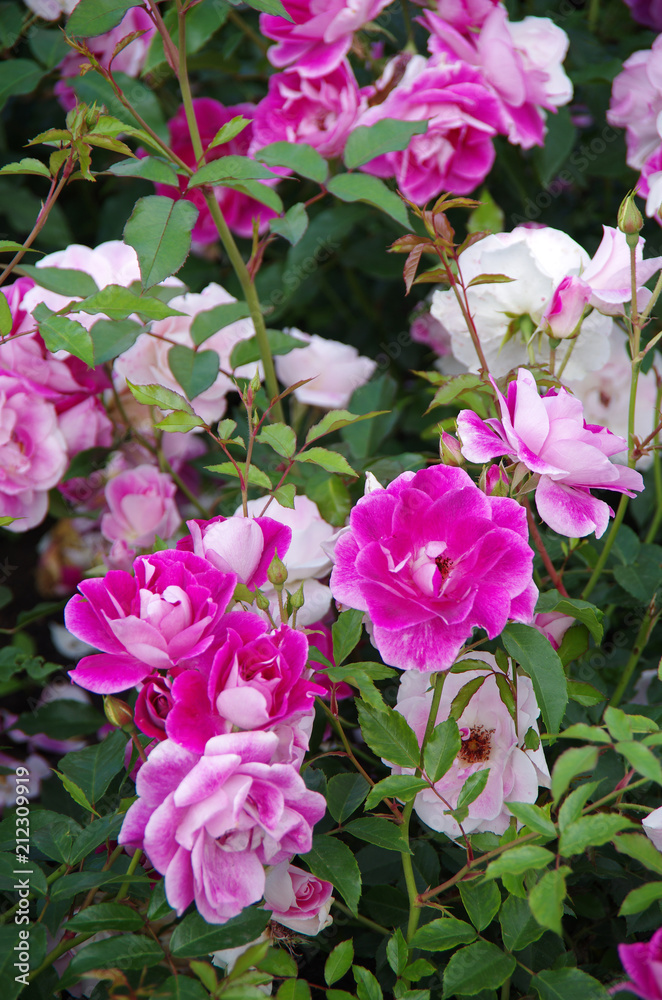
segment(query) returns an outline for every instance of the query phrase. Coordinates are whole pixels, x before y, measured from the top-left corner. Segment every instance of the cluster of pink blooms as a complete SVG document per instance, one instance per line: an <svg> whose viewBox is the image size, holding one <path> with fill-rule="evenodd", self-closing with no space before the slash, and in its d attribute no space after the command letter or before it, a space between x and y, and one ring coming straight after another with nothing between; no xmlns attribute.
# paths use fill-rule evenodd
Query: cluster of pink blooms
<svg viewBox="0 0 662 1000"><path fill-rule="evenodd" d="M307 635L284 624L275 629L259 614L232 608L235 585L240 581L257 588L266 582L268 568L277 549L285 557L291 541L291 529L269 518L217 518L189 523L191 533L179 546L135 559L132 572L111 569L104 578L84 581L67 606L65 620L70 633L101 652L82 657L70 677L85 690L107 694L139 686L134 722L153 741L137 776L138 798L127 814L119 842L144 849L154 867L164 876L168 901L181 914L193 901L207 921L222 923L264 898L271 871L278 865L278 879L288 885L280 906L272 890L268 903L277 921L293 920L308 933L317 933L329 914L331 886L288 866L294 854L310 851L312 828L326 810L323 796L307 790L298 770L309 742L313 698L326 692L310 678Z"/></svg>

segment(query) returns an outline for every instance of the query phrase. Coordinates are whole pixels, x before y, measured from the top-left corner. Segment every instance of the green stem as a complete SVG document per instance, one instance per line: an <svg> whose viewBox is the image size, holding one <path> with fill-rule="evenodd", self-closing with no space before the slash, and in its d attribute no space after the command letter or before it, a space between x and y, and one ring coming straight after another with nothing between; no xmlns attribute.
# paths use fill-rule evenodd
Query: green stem
<svg viewBox="0 0 662 1000"><path fill-rule="evenodd" d="M656 502L655 507L655 514L645 538L645 543L649 544L653 542L657 534L662 518L662 463L659 448L656 448L653 453L653 470ZM656 402L656 414L659 414L662 403L662 381L658 387ZM654 445L660 445L660 436L658 431L653 441Z"/></svg>
<svg viewBox="0 0 662 1000"><path fill-rule="evenodd" d="M642 622L629 658L616 688L609 703L613 707L618 705L629 683L635 669L644 650L650 634L651 627L654 623L654 618L651 604L648 608ZM655 615L656 620L659 615Z"/></svg>
<svg viewBox="0 0 662 1000"><path fill-rule="evenodd" d="M93 936L95 932L82 933L71 939L60 942L45 958L41 965L28 976L28 982L31 982L54 963L59 958L67 952L81 944Z"/></svg>
<svg viewBox="0 0 662 1000"><path fill-rule="evenodd" d="M265 54L269 47L268 42L261 36L247 23L243 19L236 11L229 9L227 16L229 21L234 24Z"/></svg>
<svg viewBox="0 0 662 1000"><path fill-rule="evenodd" d="M581 596L582 600L587 600L597 583L608 558L615 540L618 531L623 520L628 503L628 498L626 494L622 494L611 528L597 562L589 580Z"/></svg>
<svg viewBox="0 0 662 1000"><path fill-rule="evenodd" d="M403 19L407 36L407 42L405 50L417 53L414 37L412 20L408 6L408 0L401 0L401 7Z"/></svg>
<svg viewBox="0 0 662 1000"><path fill-rule="evenodd" d="M337 899L334 899L333 905L345 914L360 923L385 936L391 937L391 930L360 914L352 912L347 906Z"/></svg>
<svg viewBox="0 0 662 1000"><path fill-rule="evenodd" d="M418 890L416 885L411 854L402 851L401 859L409 901L409 914L406 939L409 945L417 928L420 917L420 909L417 905L418 895ZM409 841L409 825L414 803L414 798L407 803L403 812L403 822L401 826L402 835Z"/></svg>
<svg viewBox="0 0 662 1000"><path fill-rule="evenodd" d="M131 877L134 873L139 863L143 853L142 849L136 849L127 869L126 875ZM128 893L130 883L128 879L122 883L114 902L120 902Z"/></svg>
<svg viewBox="0 0 662 1000"><path fill-rule="evenodd" d="M159 447L158 452L159 461L163 463L165 469L179 489L194 506L204 519L208 519L209 513L181 478L178 473L176 473L171 464L163 452Z"/></svg>

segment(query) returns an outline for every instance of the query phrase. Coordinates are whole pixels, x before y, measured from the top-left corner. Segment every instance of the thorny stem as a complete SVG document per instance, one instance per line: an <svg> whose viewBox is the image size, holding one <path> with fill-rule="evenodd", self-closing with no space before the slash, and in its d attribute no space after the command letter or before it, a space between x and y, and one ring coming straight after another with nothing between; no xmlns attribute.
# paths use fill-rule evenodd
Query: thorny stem
<svg viewBox="0 0 662 1000"><path fill-rule="evenodd" d="M491 860L510 848L519 846L534 839L540 835L536 833L531 833L502 845L470 861L448 880L438 886L423 893L418 896L418 905L425 905L428 899L432 898L459 882L476 867L482 863Z"/></svg>
<svg viewBox="0 0 662 1000"><path fill-rule="evenodd" d="M522 502L526 510L530 532L540 556L554 586L563 596L568 597L568 593L548 554L531 509L529 501L526 496Z"/></svg>

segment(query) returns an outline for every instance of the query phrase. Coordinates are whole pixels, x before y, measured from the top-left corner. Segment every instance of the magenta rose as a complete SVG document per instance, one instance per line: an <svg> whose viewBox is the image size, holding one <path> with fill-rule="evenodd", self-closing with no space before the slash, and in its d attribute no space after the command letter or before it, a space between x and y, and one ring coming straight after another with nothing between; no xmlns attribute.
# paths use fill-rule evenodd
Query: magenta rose
<svg viewBox="0 0 662 1000"><path fill-rule="evenodd" d="M138 772L136 786L139 799L129 808L117 841L123 845L144 849L154 867L165 876L166 899L179 915L194 901L206 922L223 923L262 898L265 888L265 865L275 865L311 850L313 825L323 817L327 805L322 795L307 790L303 780L291 764L271 763L279 741L274 732L224 734L209 740L202 755L193 754L168 739L157 746Z"/></svg>
<svg viewBox="0 0 662 1000"><path fill-rule="evenodd" d="M322 156L332 158L341 154L360 110L360 98L358 86L349 63L344 60L336 69L322 77L307 78L295 68L270 76L268 95L258 104L254 114L252 152L256 153L262 147L277 141L311 144Z"/></svg>
<svg viewBox="0 0 662 1000"><path fill-rule="evenodd" d="M282 560L285 556L292 540L292 531L288 526L268 517L258 517L252 518L234 517L227 518L220 515L208 520L188 520L187 524L190 534L176 544L179 551L190 551L207 560L220 571L236 574L238 581L250 588L261 587L267 580L267 572L276 551Z"/></svg>
<svg viewBox="0 0 662 1000"><path fill-rule="evenodd" d="M65 624L73 635L103 652L83 657L70 675L73 681L89 691L105 694L119 692L137 684L156 670L176 671L180 667L196 667L210 660L219 622L233 595L236 579L234 575L221 573L204 560L190 553L164 549L151 555L138 557L133 563L134 575L122 570L110 570L105 577L83 581L79 586L80 594L70 599L65 610Z"/></svg>
<svg viewBox="0 0 662 1000"><path fill-rule="evenodd" d="M403 669L417 669L424 672L449 669L475 627L485 629L490 639L500 634L509 619L530 622L538 593L532 581L533 552L529 545L525 510L509 498L487 497L462 469L443 465L399 475L386 489L377 489L360 499L350 514L349 530L339 538L335 550L335 563L330 584L334 597L343 604L366 612L371 622L373 640L386 663Z"/></svg>
<svg viewBox="0 0 662 1000"><path fill-rule="evenodd" d="M627 982L619 984L619 989L626 989L644 1000L662 1000L662 928L653 935L649 942L643 942L630 945L622 944L618 946L619 958L629 978Z"/></svg>
<svg viewBox="0 0 662 1000"><path fill-rule="evenodd" d="M272 632L262 617L249 612L233 611L224 620L224 633L217 637L217 649L209 671L185 670L176 677L172 689L174 704L166 723L168 736L192 752L201 753L207 740L214 736L231 731L233 726L244 730L270 729L280 723L311 713L314 696L324 694L324 689L305 678L309 643L306 636L284 624Z"/></svg>
<svg viewBox="0 0 662 1000"><path fill-rule="evenodd" d="M374 104L359 119L358 125L371 125L384 118L428 122L427 133L413 136L405 151L383 154L360 168L379 177L395 177L402 194L421 205L444 191L467 195L488 175L495 157L492 138L502 128L503 114L501 103L485 82L481 72L463 62L447 62L441 58L426 60L421 56L414 56L409 62L403 77L381 103ZM393 83L388 66L382 81L384 90Z"/></svg>
<svg viewBox="0 0 662 1000"><path fill-rule="evenodd" d="M258 217L261 232L265 229L269 220L277 214L261 203L229 187L216 186L214 192L229 228L240 236L248 237L252 235L253 219ZM241 115L251 120L255 115L255 106L247 103L226 107L216 100L209 98L195 98L193 104L203 147L207 148L221 127L235 117ZM168 185L156 184L157 193L172 197L182 197L192 202L199 212L193 231L193 240L205 245L218 239L218 233L202 193L198 187L185 193L187 181L185 177L180 177L180 191ZM183 105L168 125L171 149L192 169L197 165ZM228 155L249 155L253 127L250 123L234 139L210 150L203 159L207 163Z"/></svg>
<svg viewBox="0 0 662 1000"><path fill-rule="evenodd" d="M148 736L160 741L166 739L166 720L174 701L171 692L172 680L165 676L155 673L146 678L139 692L134 711L134 720L139 729Z"/></svg>
<svg viewBox="0 0 662 1000"><path fill-rule="evenodd" d="M527 369L520 369L516 381L510 381L506 398L497 390L501 419L483 420L470 410L461 410L457 422L464 456L470 461L480 463L506 454L540 477L535 491L536 507L542 520L560 534L576 538L594 532L599 538L606 530L612 510L605 502L592 496L590 489L605 489L633 496L644 487L642 476L635 470L611 461L611 457L627 448L627 442L603 427L587 424L584 419L582 403L563 388L549 391L540 398L534 376Z"/></svg>

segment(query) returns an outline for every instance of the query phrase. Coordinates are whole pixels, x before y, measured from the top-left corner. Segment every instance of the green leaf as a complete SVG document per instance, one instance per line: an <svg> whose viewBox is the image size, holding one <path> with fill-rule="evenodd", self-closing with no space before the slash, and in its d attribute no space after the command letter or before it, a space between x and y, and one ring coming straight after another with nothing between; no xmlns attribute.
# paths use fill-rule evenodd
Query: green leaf
<svg viewBox="0 0 662 1000"><path fill-rule="evenodd" d="M15 1000L23 990L23 984L15 979L18 971L14 966L17 954L16 948L21 943L25 943L25 937L19 937L20 932L29 929L30 937L30 960L29 964L32 969L38 967L36 962L41 962L45 954L45 927L33 923L19 928L13 921L5 926L0 927L0 981L2 985L3 1000Z"/></svg>
<svg viewBox="0 0 662 1000"><path fill-rule="evenodd" d="M274 143L264 147L256 152L255 158L260 161L270 166L282 166L290 169L302 176L322 184L328 176L328 166L326 160L311 146L305 143L297 144L282 141Z"/></svg>
<svg viewBox="0 0 662 1000"><path fill-rule="evenodd" d="M74 853L74 844L79 836L83 831L81 826L71 818L51 811L42 809L32 811L30 819L31 835L31 842L47 857L57 861L69 863ZM80 707L80 702L75 703Z"/></svg>
<svg viewBox="0 0 662 1000"><path fill-rule="evenodd" d="M531 980L531 984L537 992L540 1000L609 1000L610 995L606 988L598 981L589 975L576 968L560 968L562 969L546 970L535 975Z"/></svg>
<svg viewBox="0 0 662 1000"><path fill-rule="evenodd" d="M25 174L43 176L50 179L50 172L47 166L41 161L35 158L27 157L15 162L4 165L0 170L0 174L9 174L13 175L20 174ZM16 249L20 249L20 244L16 244Z"/></svg>
<svg viewBox="0 0 662 1000"><path fill-rule="evenodd" d="M6 297L3 293L0 297L0 335L4 337L9 335L11 332L13 324L13 317Z"/></svg>
<svg viewBox="0 0 662 1000"><path fill-rule="evenodd" d="M330 433L360 421L378 416L387 411L375 411L363 414L355 414L343 409L338 410L332 410L325 414L321 421L311 427L307 433L305 444L307 445Z"/></svg>
<svg viewBox="0 0 662 1000"><path fill-rule="evenodd" d="M314 485L310 483L307 489L307 496L317 504L322 518L336 527L344 526L352 506L352 501L348 490L344 482L339 476L330 475L325 477Z"/></svg>
<svg viewBox="0 0 662 1000"><path fill-rule="evenodd" d="M632 740L633 732L631 724L626 713L619 709L610 705L605 709L604 716L604 720L609 730L610 734L615 741L627 741Z"/></svg>
<svg viewBox="0 0 662 1000"><path fill-rule="evenodd" d="M489 767L470 774L465 781L457 800L456 811L460 813L479 797L485 788L490 772Z"/></svg>
<svg viewBox="0 0 662 1000"><path fill-rule="evenodd" d="M220 361L217 352L210 350L198 352L184 345L173 345L168 352L168 364L173 375L189 400L194 399L213 385L218 375Z"/></svg>
<svg viewBox="0 0 662 1000"><path fill-rule="evenodd" d="M141 916L128 906L120 903L109 902L91 906L74 915L66 924L66 931L87 932L95 932L113 930L120 930L125 931L140 930L143 926L143 920Z"/></svg>
<svg viewBox="0 0 662 1000"><path fill-rule="evenodd" d="M603 635L603 622L604 612L589 602L578 599L561 597L558 592L554 591L541 595L536 608L536 612L556 612L573 617L588 628L596 643L600 643Z"/></svg>
<svg viewBox="0 0 662 1000"><path fill-rule="evenodd" d="M110 839L116 839L123 821L123 814L111 813L89 823L76 839L73 848L71 859L71 865L78 863L103 842Z"/></svg>
<svg viewBox="0 0 662 1000"><path fill-rule="evenodd" d="M82 806L85 810L99 815L94 808L89 802L83 790L74 782L64 774L54 768L53 771L60 779L65 789L76 803Z"/></svg>
<svg viewBox="0 0 662 1000"><path fill-rule="evenodd" d="M83 943L72 958L57 988L64 988L73 984L86 972L95 969L120 968L124 971L137 970L159 964L164 958L163 950L157 942L145 936L133 934L124 934L101 941Z"/></svg>
<svg viewBox="0 0 662 1000"><path fill-rule="evenodd" d="M363 612L353 609L349 609L339 615L338 619L332 626L333 658L336 665L341 666L360 641L363 625Z"/></svg>
<svg viewBox="0 0 662 1000"><path fill-rule="evenodd" d="M516 875L522 874L530 869L540 869L555 861L555 854L540 846L527 843L506 851L489 864L485 874L485 878L494 878L502 876L503 874Z"/></svg>
<svg viewBox="0 0 662 1000"><path fill-rule="evenodd" d="M189 915L176 925L169 948L174 958L194 958L208 955L214 951L238 947L249 943L259 936L265 928L271 916L270 912L254 907L244 909L237 917L232 918L222 925L207 923L197 912Z"/></svg>
<svg viewBox="0 0 662 1000"><path fill-rule="evenodd" d="M324 972L325 981L329 987L342 978L349 970L352 964L354 955L352 939L348 939L337 945L329 955L325 963Z"/></svg>
<svg viewBox="0 0 662 1000"><path fill-rule="evenodd" d="M594 771L598 758L598 748L591 746L568 749L557 760L552 771L551 788L553 800L557 803L574 778L585 771Z"/></svg>
<svg viewBox="0 0 662 1000"><path fill-rule="evenodd" d="M62 316L55 315L44 303L40 303L33 311L33 317L37 320L39 331L48 350L55 352L59 350L66 350L86 363L90 368L94 367L93 345L89 332L79 323Z"/></svg>
<svg viewBox="0 0 662 1000"><path fill-rule="evenodd" d="M67 22L66 29L68 35L82 38L93 37L108 32L119 24L129 9L141 5L140 0L79 0Z"/></svg>
<svg viewBox="0 0 662 1000"><path fill-rule="evenodd" d="M236 344L231 353L230 365L233 370L248 364L261 360L261 355L257 337L251 337ZM277 330L267 329L267 337L272 355L288 354L292 349L300 349L306 347L306 343Z"/></svg>
<svg viewBox="0 0 662 1000"><path fill-rule="evenodd" d="M92 745L81 750L68 753L59 761L61 770L80 787L94 805L103 795L114 776L124 769L124 759L126 747L126 735L120 731L114 731L100 743Z"/></svg>
<svg viewBox="0 0 662 1000"><path fill-rule="evenodd" d="M386 818L366 817L351 821L345 826L345 830L353 836L387 850L391 850L406 854L411 854L411 848L400 827Z"/></svg>
<svg viewBox="0 0 662 1000"><path fill-rule="evenodd" d="M16 724L17 728L27 735L45 733L50 737L58 740L87 735L96 731L105 721L104 717L93 705L86 705L72 699L61 699L41 706L20 716Z"/></svg>
<svg viewBox="0 0 662 1000"><path fill-rule="evenodd" d="M522 950L540 938L544 931L534 918L527 900L510 895L505 900L499 914L499 919L504 947L510 952Z"/></svg>
<svg viewBox="0 0 662 1000"><path fill-rule="evenodd" d="M319 878L331 882L343 897L347 905L356 914L361 891L361 874L353 852L342 842L329 835L313 836L312 850L302 857L310 871Z"/></svg>
<svg viewBox="0 0 662 1000"><path fill-rule="evenodd" d="M568 679L567 688L569 698L583 706L588 707L602 703L606 700L605 694L599 691L592 685L570 679Z"/></svg>
<svg viewBox="0 0 662 1000"><path fill-rule="evenodd" d="M143 287L149 288L175 273L183 264L190 250L192 229L198 217L198 211L189 201L182 199L176 201L159 195L149 195L138 200L124 229L124 241L135 249L138 257Z"/></svg>
<svg viewBox="0 0 662 1000"><path fill-rule="evenodd" d="M248 484L258 486L267 490L272 490L272 484L267 475L261 470L254 465L250 465L248 475ZM220 464L204 467L209 471L216 473L223 476L228 476L238 478L238 474L234 466L231 462L225 462ZM242 475L245 475L245 468L241 465Z"/></svg>
<svg viewBox="0 0 662 1000"><path fill-rule="evenodd" d="M273 424L265 424L258 436L257 440L271 447L275 452L283 457L288 458L292 457L296 449L296 433L292 428L283 423L275 423Z"/></svg>
<svg viewBox="0 0 662 1000"><path fill-rule="evenodd" d="M280 197L271 186L258 180L247 179L242 181L227 180L220 182L219 186L228 187L242 193L268 207L278 214L281 214L284 210L284 206ZM255 217L259 216L259 211L254 211Z"/></svg>
<svg viewBox="0 0 662 1000"><path fill-rule="evenodd" d="M374 753L393 764L406 767L418 767L420 755L420 749L416 735L401 714L388 707L385 711L378 711L368 706L357 703L359 720L364 740Z"/></svg>
<svg viewBox="0 0 662 1000"><path fill-rule="evenodd" d="M456 719L451 717L445 720L436 726L425 748L424 757L425 772L434 784L448 771L461 748L461 741Z"/></svg>
<svg viewBox="0 0 662 1000"><path fill-rule="evenodd" d="M134 343L144 328L138 323L129 319L122 320L98 320L92 327L90 331L94 354L94 363L98 365L112 360L129 349Z"/></svg>
<svg viewBox="0 0 662 1000"><path fill-rule="evenodd" d="M501 905L501 896L498 888L493 881L482 878L466 882L461 882L459 885L462 902L472 923L478 932L485 929L491 922Z"/></svg>
<svg viewBox="0 0 662 1000"><path fill-rule="evenodd" d="M357 997L361 1000L383 1000L383 996L381 988L376 978L370 971L363 967L359 966L353 966L352 970L357 987Z"/></svg>
<svg viewBox="0 0 662 1000"><path fill-rule="evenodd" d="M434 920L417 929L411 943L412 947L427 951L442 951L454 949L459 945L470 944L476 937L476 932L474 928L464 921L451 917L446 917Z"/></svg>
<svg viewBox="0 0 662 1000"><path fill-rule="evenodd" d="M615 750L624 756L631 766L644 776L657 783L662 785L662 767L658 759L651 750L640 742L633 741L629 742L616 743Z"/></svg>
<svg viewBox="0 0 662 1000"><path fill-rule="evenodd" d="M602 728L595 726L591 726L584 723L577 723L564 729L560 735L566 738L577 739L600 743L605 743L610 744L612 740L608 733Z"/></svg>
<svg viewBox="0 0 662 1000"><path fill-rule="evenodd" d="M141 158L130 158L114 163L108 168L107 172L115 176L122 177L126 176L143 178L153 182L178 187L178 176L175 169L169 161L163 158L154 156L148 156Z"/></svg>
<svg viewBox="0 0 662 1000"><path fill-rule="evenodd" d="M370 786L362 775L349 773L334 776L329 780L327 788L327 807L332 817L340 824L352 815L365 799L368 793Z"/></svg>
<svg viewBox="0 0 662 1000"><path fill-rule="evenodd" d="M243 180L248 179L272 179L278 176L251 157L236 155L228 155L214 160L201 166L192 176L189 181L189 187L195 187L205 185L213 185L229 179Z"/></svg>
<svg viewBox="0 0 662 1000"><path fill-rule="evenodd" d="M271 947L264 958L256 964L259 969L277 977L296 977L298 974L298 967L294 958L283 949L274 947Z"/></svg>
<svg viewBox="0 0 662 1000"><path fill-rule="evenodd" d="M378 782L370 791L366 800L366 808L374 808L384 798L395 798L403 802L407 802L414 798L419 791L428 786L428 782L423 779L408 775L392 775Z"/></svg>
<svg viewBox="0 0 662 1000"><path fill-rule="evenodd" d="M207 148L211 149L230 141L242 132L253 119L244 118L241 114L234 117L226 123L220 128Z"/></svg>
<svg viewBox="0 0 662 1000"><path fill-rule="evenodd" d="M408 946L399 927L388 942L386 948L387 960L393 972L400 978L407 965L408 955Z"/></svg>
<svg viewBox="0 0 662 1000"><path fill-rule="evenodd" d="M561 805L558 815L559 825L561 831L578 819L586 803L595 790L598 786L600 782L589 782L581 785L569 794Z"/></svg>
<svg viewBox="0 0 662 1000"><path fill-rule="evenodd" d="M629 916L641 912L645 910L654 903L662 898L662 882L652 882L639 887L633 890L628 894L623 902L619 911L619 916Z"/></svg>
<svg viewBox="0 0 662 1000"><path fill-rule="evenodd" d="M10 240L0 240L0 253L12 252L12 253L24 250L24 246L20 243ZM18 267L14 269L19 273L22 273L22 269ZM30 248L28 248L28 252L40 252Z"/></svg>
<svg viewBox="0 0 662 1000"><path fill-rule="evenodd" d="M296 486L293 484L286 484L275 489L272 494L274 498L280 505L289 509L294 509L294 500L296 493Z"/></svg>
<svg viewBox="0 0 662 1000"><path fill-rule="evenodd" d="M472 679L464 684L455 697L452 702L450 710L451 717L455 720L459 720L471 700L472 696L483 684L487 675Z"/></svg>
<svg viewBox="0 0 662 1000"><path fill-rule="evenodd" d="M250 311L246 301L235 301L222 304L212 309L196 314L191 325L191 336L195 345L199 346L211 336L239 320L249 317Z"/></svg>
<svg viewBox="0 0 662 1000"><path fill-rule="evenodd" d="M662 855L646 835L634 833L624 833L614 838L613 843L618 851L636 860L646 867L662 876Z"/></svg>
<svg viewBox="0 0 662 1000"><path fill-rule="evenodd" d="M486 941L478 941L460 950L451 956L444 972L444 985L443 996L445 1000L459 994L470 996L490 988L494 989L501 985L513 972L516 966L516 961L513 956L507 955L495 945Z"/></svg>
<svg viewBox="0 0 662 1000"><path fill-rule="evenodd" d="M507 802L506 804L509 811L519 820L527 825L531 830L540 834L549 839L556 837L556 829L549 817L549 806L546 810L534 804L528 803Z"/></svg>
<svg viewBox="0 0 662 1000"><path fill-rule="evenodd" d="M16 853L0 853L0 889L10 892L15 892L15 888L18 872L23 866L17 859ZM48 896L49 888L44 872L37 864L31 856L28 863L24 866L29 873L29 885L32 892L41 896ZM25 857L21 853L20 857Z"/></svg>
<svg viewBox="0 0 662 1000"><path fill-rule="evenodd" d="M294 461L305 463L311 463L319 466L327 471L343 475L350 475L358 478L358 473L352 468L344 457L340 454L321 447L311 447L296 456Z"/></svg>
<svg viewBox="0 0 662 1000"><path fill-rule="evenodd" d="M157 298L150 296L143 296L137 295L129 289L119 285L109 285L71 307L71 312L84 312L90 314L103 313L112 319L124 319L134 314L138 315L145 320L153 319L158 320L182 314Z"/></svg>
<svg viewBox="0 0 662 1000"><path fill-rule="evenodd" d="M189 402L179 393L157 384L136 385L127 380L127 384L132 394L137 401L148 405L155 405L167 410L171 409L193 414L193 410Z"/></svg>
<svg viewBox="0 0 662 1000"><path fill-rule="evenodd" d="M26 59L19 58L15 59L9 59L0 63L0 109L11 96L31 93L39 84L44 74L42 69L36 62Z"/></svg>
<svg viewBox="0 0 662 1000"><path fill-rule="evenodd" d="M156 986L151 996L153 1000L209 1000L209 995L203 987L200 982L184 975L178 975L169 977L157 987Z"/></svg>
<svg viewBox="0 0 662 1000"><path fill-rule="evenodd" d="M386 186L384 182L375 177L365 174L337 174L328 181L327 186L328 191L344 202L354 202L358 201L370 204L379 209L405 228L409 228L410 224L406 207L399 197Z"/></svg>
<svg viewBox="0 0 662 1000"><path fill-rule="evenodd" d="M535 151L532 158L536 168L542 187L546 189L558 174L561 168L572 151L577 132L573 124L571 114L567 108L560 108L557 114L550 117L544 147Z"/></svg>
<svg viewBox="0 0 662 1000"><path fill-rule="evenodd" d="M413 135L425 133L428 125L427 121L404 121L386 118L370 126L360 126L350 131L343 156L345 166L350 170L360 166L383 154L406 149Z"/></svg>
<svg viewBox="0 0 662 1000"><path fill-rule="evenodd" d="M283 5L280 0L245 0L247 6L259 11L282 17L287 21L292 22L292 18Z"/></svg>
<svg viewBox="0 0 662 1000"><path fill-rule="evenodd" d="M307 982L301 979L287 979L280 987L276 995L278 1000L310 1000L311 994L310 988ZM240 1000L239 994L235 1000ZM225 994L227 997L227 990Z"/></svg>
<svg viewBox="0 0 662 1000"><path fill-rule="evenodd" d="M304 235L307 229L309 220L304 203L295 203L285 214L282 218L271 219L270 226L271 231L280 235L287 239L290 244L296 245Z"/></svg>
<svg viewBox="0 0 662 1000"><path fill-rule="evenodd" d="M531 626L519 624L508 624L501 636L505 649L519 664L525 673L531 678L536 696L548 732L554 733L558 732L568 700L566 676L560 658L547 638Z"/></svg>
<svg viewBox="0 0 662 1000"><path fill-rule="evenodd" d="M199 416L178 412L172 412L153 425L157 428L167 432L176 433L186 432L197 426L204 426L204 422Z"/></svg>
<svg viewBox="0 0 662 1000"><path fill-rule="evenodd" d="M571 872L570 868L564 866L557 869L546 872L529 893L529 906L535 919L540 926L562 936L562 930L561 921L563 913L563 904L566 894L566 888L565 877Z"/></svg>
<svg viewBox="0 0 662 1000"><path fill-rule="evenodd" d="M581 817L565 828L560 837L559 853L567 857L582 853L588 846L599 846L613 840L616 834L622 830L633 827L633 823L625 817L614 814L602 813L597 813L592 815Z"/></svg>

